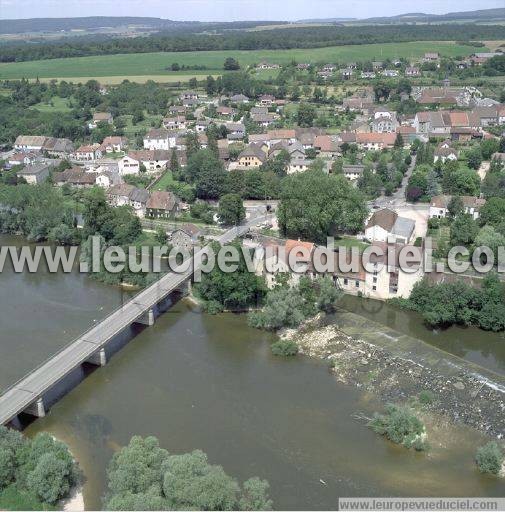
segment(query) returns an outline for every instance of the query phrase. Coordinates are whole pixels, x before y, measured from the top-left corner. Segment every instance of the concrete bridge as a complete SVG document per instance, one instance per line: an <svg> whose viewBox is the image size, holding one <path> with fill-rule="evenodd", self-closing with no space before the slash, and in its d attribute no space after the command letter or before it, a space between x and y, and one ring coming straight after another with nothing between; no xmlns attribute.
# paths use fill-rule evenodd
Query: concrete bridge
<svg viewBox="0 0 505 512"><path fill-rule="evenodd" d="M156 317L163 311L168 296L190 280L196 269L192 257L187 270L179 273L175 271L164 276L147 288L143 290L130 300L83 334L69 345L65 347L8 389L0 397L0 424L6 425L16 420L19 414L25 413L38 417L45 416L47 404L44 402L48 394L64 379L86 362L100 367L107 363L107 348L115 338L135 323L143 324L149 326L153 325ZM219 243L225 244L246 233L250 227L265 221L268 217L262 216L254 219L243 225L232 228L216 239ZM203 255L205 247L196 254Z"/></svg>

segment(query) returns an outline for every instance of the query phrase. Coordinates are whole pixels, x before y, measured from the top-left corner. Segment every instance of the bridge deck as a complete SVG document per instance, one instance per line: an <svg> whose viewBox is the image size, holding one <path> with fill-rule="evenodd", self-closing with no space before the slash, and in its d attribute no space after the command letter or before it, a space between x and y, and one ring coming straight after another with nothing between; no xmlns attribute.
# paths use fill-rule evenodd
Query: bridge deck
<svg viewBox="0 0 505 512"><path fill-rule="evenodd" d="M113 312L74 341L8 389L0 398L0 424L5 425L46 393L49 389L102 348L117 334L132 324L147 311L162 300L179 286L192 276L195 270L192 257L188 270L180 273L174 272L165 275ZM249 226L261 220L257 218L254 222L228 230L216 240L223 245L242 235L248 230ZM200 255L204 252L205 248L196 253Z"/></svg>

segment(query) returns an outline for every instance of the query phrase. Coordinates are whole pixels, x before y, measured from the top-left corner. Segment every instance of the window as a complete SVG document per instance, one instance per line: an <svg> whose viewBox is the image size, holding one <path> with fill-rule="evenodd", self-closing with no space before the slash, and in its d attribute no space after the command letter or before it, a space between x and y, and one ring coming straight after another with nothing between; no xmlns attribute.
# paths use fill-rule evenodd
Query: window
<svg viewBox="0 0 505 512"><path fill-rule="evenodd" d="M372 289L373 289L375 292L377 288L376 285L373 285Z"/></svg>
<svg viewBox="0 0 505 512"><path fill-rule="evenodd" d="M346 277L343 281L344 285L348 285L348 280Z"/></svg>
<svg viewBox="0 0 505 512"><path fill-rule="evenodd" d="M359 282L357 279L355 282L355 287L359 287Z"/></svg>

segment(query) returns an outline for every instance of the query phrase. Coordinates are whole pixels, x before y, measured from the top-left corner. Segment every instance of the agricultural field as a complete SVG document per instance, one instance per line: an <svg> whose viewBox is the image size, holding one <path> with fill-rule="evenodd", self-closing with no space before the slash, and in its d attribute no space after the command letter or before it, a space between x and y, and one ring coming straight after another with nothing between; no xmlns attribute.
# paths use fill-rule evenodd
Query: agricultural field
<svg viewBox="0 0 505 512"><path fill-rule="evenodd" d="M424 53L437 51L446 56L460 56L472 54L477 49L470 46L455 44L451 42L434 42L414 42L339 46L311 49L241 51L164 52L94 56L8 63L0 63L0 80L25 78L30 79L65 79L75 81L84 81L89 78L101 78L102 83L112 83L113 78L119 82L126 78L144 82L150 79L160 81L165 77L167 82L186 81L192 77L222 74L222 68L225 58L230 57L238 59L241 65L245 66L264 60L280 64L293 61L302 62L340 62L372 60L400 57L415 59L421 57ZM189 66L207 66L205 70L186 70L174 72L169 69L172 63ZM484 47L478 51L487 51Z"/></svg>

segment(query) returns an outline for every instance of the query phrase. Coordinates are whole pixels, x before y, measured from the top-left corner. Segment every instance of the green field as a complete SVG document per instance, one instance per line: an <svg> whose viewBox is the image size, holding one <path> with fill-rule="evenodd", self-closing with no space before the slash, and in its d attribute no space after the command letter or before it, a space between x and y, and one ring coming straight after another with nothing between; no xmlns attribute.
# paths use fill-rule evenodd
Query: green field
<svg viewBox="0 0 505 512"><path fill-rule="evenodd" d="M243 66L265 60L275 63L286 63L295 60L299 62L341 62L371 60L400 57L415 59L427 52L437 51L446 56L468 55L476 51L473 47L446 42L409 42L365 45L354 45L309 49L238 51L167 52L132 54L122 54L58 59L0 64L0 79L40 78L85 79L92 77L117 77L118 81L123 78L142 77L142 81L153 78L164 76L171 81L186 80L192 76L204 76L221 72L224 60L230 56L238 59ZM204 65L209 69L201 71L187 71L174 72L166 70L175 62L189 66ZM486 51L484 47L478 51Z"/></svg>

